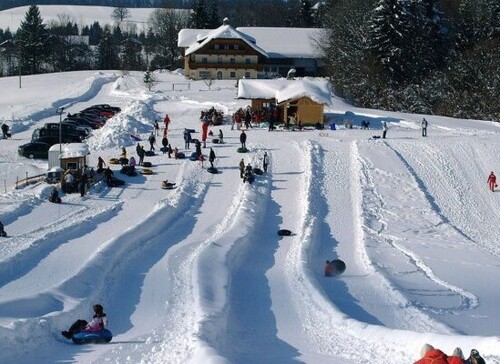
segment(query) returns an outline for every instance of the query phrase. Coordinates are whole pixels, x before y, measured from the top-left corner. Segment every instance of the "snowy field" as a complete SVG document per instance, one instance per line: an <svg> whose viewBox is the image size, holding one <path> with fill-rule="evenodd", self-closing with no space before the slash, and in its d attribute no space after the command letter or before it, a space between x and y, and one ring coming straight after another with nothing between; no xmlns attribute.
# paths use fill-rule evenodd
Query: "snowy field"
<svg viewBox="0 0 500 364"><path fill-rule="evenodd" d="M210 92L204 82L189 82L176 73L157 73L159 82L150 93L142 82L143 73L97 72L92 71L25 76L20 90L17 77L0 78L0 121L10 124L14 138L0 141L0 217L10 237L0 239L0 363L274 363L346 363L359 364L412 363L419 358L422 345L427 342L450 354L457 345L466 353L477 348L488 364L500 363L500 192L488 192L486 180L491 170L500 175L500 123L429 116L428 138L421 137L420 122L423 116L354 108L334 98L326 111L329 119L339 121L347 110L355 114L355 129L286 131L255 127L248 131L248 154L237 153L240 132L226 124L211 129L216 136L222 128L225 144L212 144L220 174L209 174L198 162L170 159L161 153L145 159L153 164L154 175L122 176L114 164L115 175L127 182L123 187L109 188L100 182L82 199L78 194L62 195L62 205L47 202L50 186L42 182L15 190L15 180L45 172L48 161L27 159L17 155L17 147L29 141L33 130L47 122L59 122L56 109L65 104L71 113L100 102L122 107L122 111L89 138L90 165L95 167L99 155L106 161L119 155L121 146L125 146L129 155L135 155L135 143L129 134L139 134L145 144L153 122L168 113L172 121L169 133L170 144L184 152L182 133L185 127L195 129L194 137L200 138L200 112L213 106L228 115L250 102L236 99L235 81L217 81ZM98 301L104 305L114 337L110 344L77 346L59 335L77 318L91 318L91 306ZM270 169L251 185L242 183L238 169L240 159L260 167L264 151L270 156ZM324 260L338 258L347 262L347 271L337 279L323 276ZM386 140L371 138L380 134L383 119L390 124ZM159 183L166 179L177 184L176 190L162 190ZM277 229L290 229L296 235L280 238ZM359 120L370 120L372 130L360 130Z"/></svg>

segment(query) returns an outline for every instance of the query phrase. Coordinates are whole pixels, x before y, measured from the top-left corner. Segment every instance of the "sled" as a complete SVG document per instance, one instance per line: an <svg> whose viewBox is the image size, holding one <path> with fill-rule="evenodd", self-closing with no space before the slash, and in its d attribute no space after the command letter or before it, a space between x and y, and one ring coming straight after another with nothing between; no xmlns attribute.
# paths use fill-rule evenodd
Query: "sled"
<svg viewBox="0 0 500 364"><path fill-rule="evenodd" d="M237 148L237 152L240 153L247 153L248 151L248 149L244 147L239 147L241 148Z"/></svg>
<svg viewBox="0 0 500 364"><path fill-rule="evenodd" d="M175 159L184 159L185 157L185 153L179 152L175 157Z"/></svg>
<svg viewBox="0 0 500 364"><path fill-rule="evenodd" d="M291 236L292 234L292 232L290 230L286 229L281 229L279 230L278 230L277 234L280 236Z"/></svg>
<svg viewBox="0 0 500 364"><path fill-rule="evenodd" d="M333 271L332 276L337 276L343 274L346 269L346 265L344 261L337 259L330 261L330 263L333 267Z"/></svg>
<svg viewBox="0 0 500 364"><path fill-rule="evenodd" d="M143 161L142 166L148 168L152 167L152 163L150 162L144 162Z"/></svg>
<svg viewBox="0 0 500 364"><path fill-rule="evenodd" d="M130 137L135 141L141 141L141 138L138 136L131 134L130 133Z"/></svg>
<svg viewBox="0 0 500 364"><path fill-rule="evenodd" d="M153 151L146 151L145 154L145 156L155 156L155 152Z"/></svg>
<svg viewBox="0 0 500 364"><path fill-rule="evenodd" d="M253 168L253 173L257 175L262 175L264 173L261 169L256 167L257 168Z"/></svg>
<svg viewBox="0 0 500 364"><path fill-rule="evenodd" d="M72 341L76 344L90 344L109 343L112 339L113 335L109 330L106 329L98 331L83 331L73 334Z"/></svg>
<svg viewBox="0 0 500 364"><path fill-rule="evenodd" d="M176 183L174 183L166 182L168 183L162 182L161 187L163 189L172 189L176 188Z"/></svg>
<svg viewBox="0 0 500 364"><path fill-rule="evenodd" d="M215 167L208 167L207 170L207 172L214 174L218 174L219 172L217 168Z"/></svg>
<svg viewBox="0 0 500 364"><path fill-rule="evenodd" d="M215 144L219 144L220 142L221 141L217 138L215 138L211 141Z"/></svg>
<svg viewBox="0 0 500 364"><path fill-rule="evenodd" d="M141 174L147 175L151 175L153 174L153 170L149 168L144 168L140 170Z"/></svg>
<svg viewBox="0 0 500 364"><path fill-rule="evenodd" d="M109 161L110 164L120 164L120 162L118 158L111 158Z"/></svg>
<svg viewBox="0 0 500 364"><path fill-rule="evenodd" d="M195 152L191 153L191 154L189 158L190 161L196 161L200 158L198 158L198 154Z"/></svg>

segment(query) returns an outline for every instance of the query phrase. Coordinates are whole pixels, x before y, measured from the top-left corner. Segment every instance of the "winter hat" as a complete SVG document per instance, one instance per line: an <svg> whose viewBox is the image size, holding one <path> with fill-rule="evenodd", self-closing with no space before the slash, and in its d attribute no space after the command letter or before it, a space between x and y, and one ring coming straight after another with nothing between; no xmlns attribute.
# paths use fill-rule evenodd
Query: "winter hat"
<svg viewBox="0 0 500 364"><path fill-rule="evenodd" d="M421 356L424 357L428 351L432 350L435 348L431 345L426 343L426 345L425 343L421 350Z"/></svg>
<svg viewBox="0 0 500 364"><path fill-rule="evenodd" d="M462 359L465 359L464 355L461 348L459 347L458 347L454 349L452 356L454 356L458 357Z"/></svg>

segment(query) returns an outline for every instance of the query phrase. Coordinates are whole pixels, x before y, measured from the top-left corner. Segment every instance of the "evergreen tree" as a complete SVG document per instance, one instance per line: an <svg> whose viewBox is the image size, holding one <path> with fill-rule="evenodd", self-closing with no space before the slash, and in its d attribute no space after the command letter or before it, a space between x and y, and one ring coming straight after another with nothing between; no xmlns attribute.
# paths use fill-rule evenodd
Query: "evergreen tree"
<svg viewBox="0 0 500 364"><path fill-rule="evenodd" d="M298 12L295 23L295 27L308 28L313 27L315 26L315 22L311 1L309 0L300 0L300 3Z"/></svg>
<svg viewBox="0 0 500 364"><path fill-rule="evenodd" d="M218 28L221 24L221 20L220 20L218 4L216 0L212 0L210 4L210 6L207 11L207 28L212 29Z"/></svg>
<svg viewBox="0 0 500 364"><path fill-rule="evenodd" d="M47 45L49 34L41 17L39 9L36 5L31 5L26 13L25 18L21 23L20 27L16 35L16 41L20 52L22 67L24 71L33 74L40 73L42 70L42 65L43 61L49 52Z"/></svg>
<svg viewBox="0 0 500 364"><path fill-rule="evenodd" d="M102 38L99 44L98 49L98 57L97 68L104 70L115 69L119 69L119 61L116 43L114 43L111 33L108 27L105 27Z"/></svg>
<svg viewBox="0 0 500 364"><path fill-rule="evenodd" d="M191 22L190 27L196 29L207 29L208 27L208 10L206 5L205 0L197 0L193 9L193 11L191 15Z"/></svg>
<svg viewBox="0 0 500 364"><path fill-rule="evenodd" d="M144 65L141 54L142 49L142 45L137 39L130 37L122 42L122 46L121 61L122 69L127 71L143 69Z"/></svg>

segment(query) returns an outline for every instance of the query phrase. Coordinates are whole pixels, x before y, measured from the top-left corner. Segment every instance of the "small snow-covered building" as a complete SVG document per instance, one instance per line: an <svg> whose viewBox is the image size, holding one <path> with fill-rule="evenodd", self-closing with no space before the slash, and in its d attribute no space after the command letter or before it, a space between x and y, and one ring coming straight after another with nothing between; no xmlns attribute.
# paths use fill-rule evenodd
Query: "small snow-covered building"
<svg viewBox="0 0 500 364"><path fill-rule="evenodd" d="M242 79L271 78L277 76L285 76L291 68L296 69L296 76L317 76L322 66L321 55L314 43L320 38L322 29L312 28L291 28L247 27L233 28L226 17L222 26L216 29L182 29L178 36L178 45L184 57L184 70L187 77L193 79Z"/></svg>
<svg viewBox="0 0 500 364"><path fill-rule="evenodd" d="M250 99L252 110L277 108L278 113L279 122L287 123L292 115L305 126L309 125L324 124L324 106L331 106L331 100L332 96L327 81L321 80L308 80L304 79L296 80L277 79L269 80L250 80L244 79L238 81L238 99Z"/></svg>
<svg viewBox="0 0 500 364"><path fill-rule="evenodd" d="M55 167L60 167L64 170L71 170L78 173L82 171L87 164L87 157L90 153L88 145L84 143L70 143L62 145L56 144L49 149L48 168L49 170Z"/></svg>

